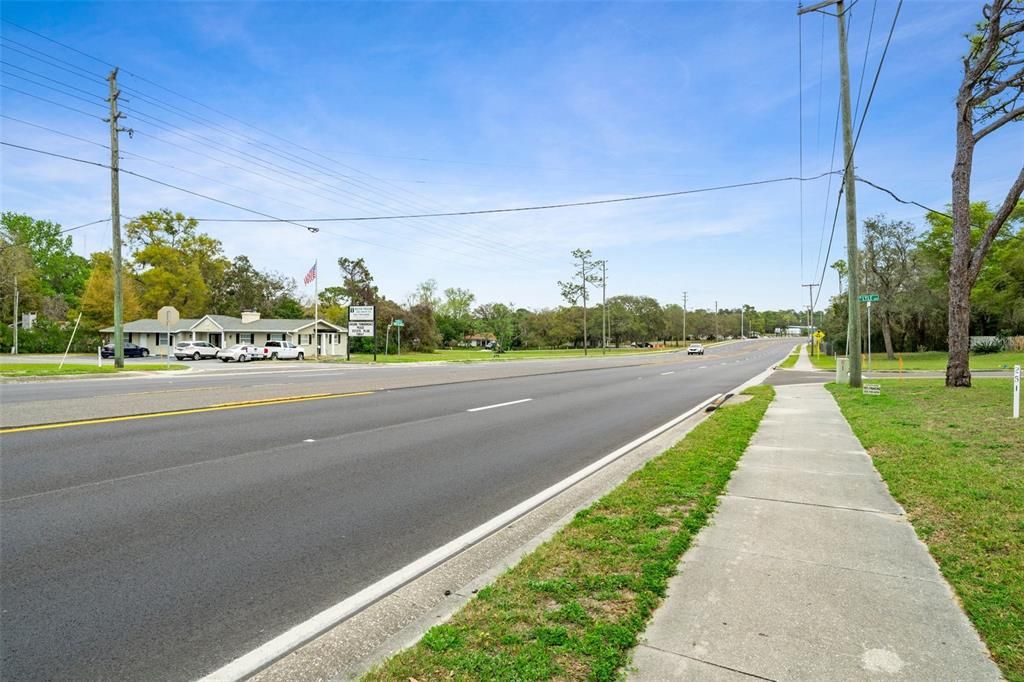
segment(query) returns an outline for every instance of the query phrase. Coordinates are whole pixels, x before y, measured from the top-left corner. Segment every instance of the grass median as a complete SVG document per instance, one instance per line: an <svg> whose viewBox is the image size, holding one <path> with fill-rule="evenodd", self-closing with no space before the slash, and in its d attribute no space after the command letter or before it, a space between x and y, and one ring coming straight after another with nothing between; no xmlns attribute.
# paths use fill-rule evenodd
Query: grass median
<svg viewBox="0 0 1024 682"><path fill-rule="evenodd" d="M775 393L769 386L750 388L750 401L721 408L670 449L650 461L611 493L578 514L568 525L468 603L445 624L432 627L417 644L366 675L365 680L503 679L508 680L615 680L664 593L682 555L712 513L725 486Z"/></svg>
<svg viewBox="0 0 1024 682"><path fill-rule="evenodd" d="M188 369L180 365L152 364L131 364L122 369L109 365L102 366L79 364L66 364L62 367L57 363L2 363L0 367L0 376L5 377L61 376L68 375L99 374L109 374L136 371L169 371Z"/></svg>
<svg viewBox="0 0 1024 682"><path fill-rule="evenodd" d="M900 369L900 357L902 357L902 369L910 371L919 370L945 371L949 354L942 351L934 351L915 353L899 353L894 360L888 360L883 352L873 352L871 366L872 370L881 370L892 371ZM969 365L972 370L1001 370L1012 369L1015 364L1024 365L1024 352L1005 351L991 354L970 354ZM821 355L816 357L812 355L810 360L816 368L834 370L836 366L835 356ZM867 370L867 361L864 355L863 368Z"/></svg>
<svg viewBox="0 0 1024 682"><path fill-rule="evenodd" d="M792 351L790 355L785 358L778 366L780 368L793 368L799 357L800 351L803 346L801 345Z"/></svg>
<svg viewBox="0 0 1024 682"><path fill-rule="evenodd" d="M1011 419L1012 380L989 379L969 389L946 389L941 380L881 381L881 396L867 396L843 386L829 385L841 409L923 541L930 550L1008 681L1024 682L1024 421Z"/></svg>

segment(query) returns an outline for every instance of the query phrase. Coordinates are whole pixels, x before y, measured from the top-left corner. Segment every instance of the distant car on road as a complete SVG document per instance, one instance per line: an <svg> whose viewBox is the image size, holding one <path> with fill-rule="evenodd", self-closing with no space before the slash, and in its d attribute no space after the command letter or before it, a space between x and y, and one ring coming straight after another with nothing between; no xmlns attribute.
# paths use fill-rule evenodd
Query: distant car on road
<svg viewBox="0 0 1024 682"><path fill-rule="evenodd" d="M201 359L208 358L212 359L217 357L219 348L205 341L184 341L176 344L174 348L173 353L176 359L181 360L188 358L197 361Z"/></svg>
<svg viewBox="0 0 1024 682"><path fill-rule="evenodd" d="M135 345L131 343L124 343L124 357L148 357L150 353L148 348ZM114 344L110 343L101 347L100 353L102 358L112 358L115 354Z"/></svg>
<svg viewBox="0 0 1024 682"><path fill-rule="evenodd" d="M284 359L296 359L300 361L304 359L304 348L286 341L268 341L262 349L263 357L273 360Z"/></svg>
<svg viewBox="0 0 1024 682"><path fill-rule="evenodd" d="M249 344L236 344L224 349L217 351L216 357L220 359L225 363L233 360L237 362L245 362L262 359L262 349L256 346Z"/></svg>
<svg viewBox="0 0 1024 682"><path fill-rule="evenodd" d="M700 355L704 355L705 349L703 345L699 343L692 343L687 349L687 355L693 355L695 354Z"/></svg>

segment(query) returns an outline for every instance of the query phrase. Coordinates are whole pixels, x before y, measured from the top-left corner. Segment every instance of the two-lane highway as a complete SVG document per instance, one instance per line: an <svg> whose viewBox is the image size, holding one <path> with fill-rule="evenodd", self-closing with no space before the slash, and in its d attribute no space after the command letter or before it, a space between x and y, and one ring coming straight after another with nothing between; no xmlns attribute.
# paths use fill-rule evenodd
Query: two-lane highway
<svg viewBox="0 0 1024 682"><path fill-rule="evenodd" d="M205 399L191 412L5 432L2 436L0 495L3 632L1 676L6 679L192 679L209 672L513 506L716 393L728 390L780 360L792 347L793 341L751 341L711 350L707 356L664 355L642 363L565 362L566 368L511 368L511 364L471 368L382 368L302 377L281 385L299 400L262 405L227 405ZM65 401L98 397L60 392L92 391L111 401L110 383L34 385L33 403L48 389ZM213 377L187 389L225 389ZM240 377L265 383L267 377Z"/></svg>

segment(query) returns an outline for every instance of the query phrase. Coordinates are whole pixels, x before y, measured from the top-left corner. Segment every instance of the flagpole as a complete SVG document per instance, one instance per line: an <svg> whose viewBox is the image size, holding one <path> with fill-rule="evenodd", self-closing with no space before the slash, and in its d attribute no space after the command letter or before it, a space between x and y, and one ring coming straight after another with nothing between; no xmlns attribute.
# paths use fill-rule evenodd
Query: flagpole
<svg viewBox="0 0 1024 682"><path fill-rule="evenodd" d="M315 259L314 268L314 286L315 290L314 295L315 312L314 327L314 345L315 359L319 361L319 332L318 291L318 263Z"/></svg>

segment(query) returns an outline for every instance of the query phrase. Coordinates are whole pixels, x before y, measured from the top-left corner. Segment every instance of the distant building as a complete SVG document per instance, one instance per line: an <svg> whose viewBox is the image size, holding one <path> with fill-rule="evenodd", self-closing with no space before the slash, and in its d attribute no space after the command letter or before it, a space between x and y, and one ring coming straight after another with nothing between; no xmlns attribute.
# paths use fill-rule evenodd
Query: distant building
<svg viewBox="0 0 1024 682"><path fill-rule="evenodd" d="M476 348L492 348L496 342L496 336L490 333L485 333L483 334L479 334L465 335L461 345Z"/></svg>
<svg viewBox="0 0 1024 682"><path fill-rule="evenodd" d="M243 312L241 318L223 315L207 315L197 319L180 319L169 332L161 322L155 319L144 319L132 321L124 324L125 341L149 348L154 353L166 354L176 342L186 340L206 341L216 346L225 347L238 343L247 343L261 346L270 340L288 341L305 347L312 351L315 345L315 337L319 337L319 355L345 356L347 352L347 330L321 319L315 326L313 319L262 319L258 312ZM112 326L100 330L105 342L112 342L114 330Z"/></svg>

